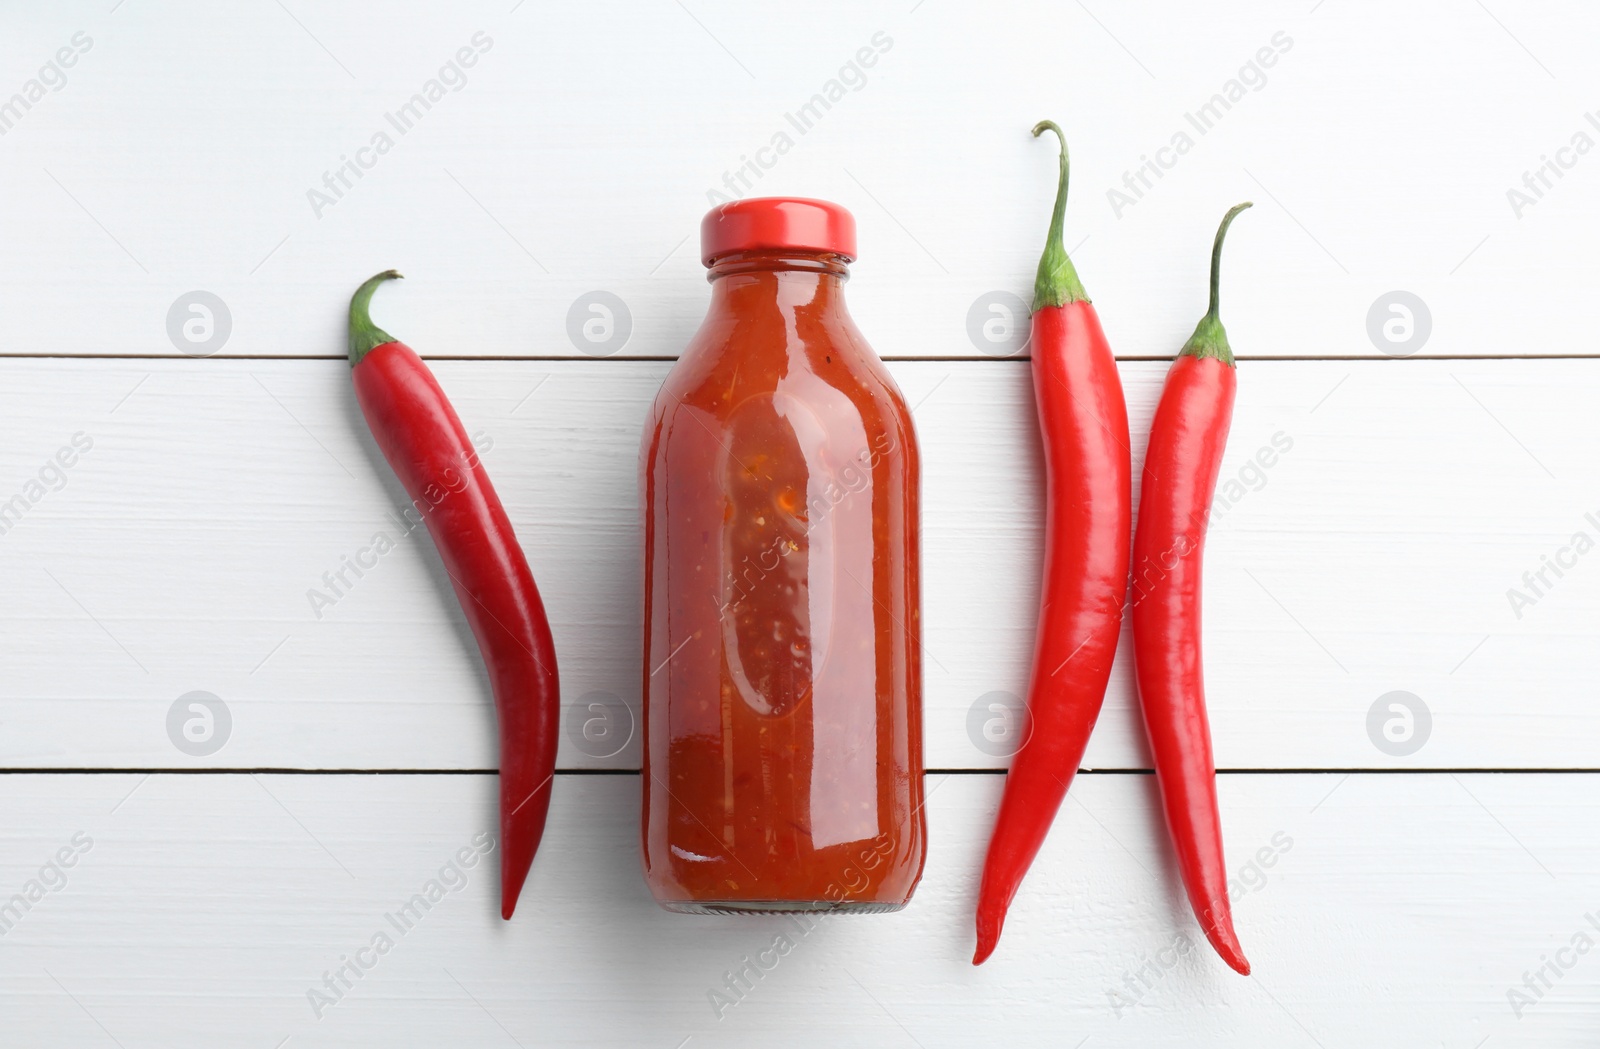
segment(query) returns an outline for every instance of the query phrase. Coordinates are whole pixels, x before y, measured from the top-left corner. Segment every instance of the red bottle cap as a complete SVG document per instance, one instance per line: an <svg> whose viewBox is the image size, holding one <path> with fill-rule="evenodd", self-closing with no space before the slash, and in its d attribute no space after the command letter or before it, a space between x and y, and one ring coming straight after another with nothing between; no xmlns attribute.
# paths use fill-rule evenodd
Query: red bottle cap
<svg viewBox="0 0 1600 1049"><path fill-rule="evenodd" d="M738 200L717 206L703 218L701 230L703 263L709 268L717 258L734 252L765 249L792 249L801 251L835 253L853 262L856 256L856 232L854 217L842 206L818 199L769 197Z"/></svg>

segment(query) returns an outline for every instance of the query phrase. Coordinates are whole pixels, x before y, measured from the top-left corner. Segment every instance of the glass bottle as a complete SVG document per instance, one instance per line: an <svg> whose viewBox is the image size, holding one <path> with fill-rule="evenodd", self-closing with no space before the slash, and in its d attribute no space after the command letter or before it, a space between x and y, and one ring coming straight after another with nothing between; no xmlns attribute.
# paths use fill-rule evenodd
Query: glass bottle
<svg viewBox="0 0 1600 1049"><path fill-rule="evenodd" d="M905 906L920 876L926 851L922 764L918 523L919 463L911 416L897 387L847 313L842 290L855 252L854 218L837 204L796 198L765 198L722 204L702 222L702 253L713 289L709 314L657 394L641 450L645 561L643 856L647 883L660 905L681 912L892 911Z"/></svg>

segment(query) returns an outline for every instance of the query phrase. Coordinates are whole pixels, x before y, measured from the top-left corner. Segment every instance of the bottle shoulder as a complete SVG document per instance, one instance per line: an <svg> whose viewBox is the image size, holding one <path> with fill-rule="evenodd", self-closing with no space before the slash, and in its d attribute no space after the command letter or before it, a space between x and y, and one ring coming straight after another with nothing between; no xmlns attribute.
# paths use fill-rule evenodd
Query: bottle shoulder
<svg viewBox="0 0 1600 1049"><path fill-rule="evenodd" d="M689 404L715 415L727 412L750 398L778 395L797 400L844 397L864 416L906 414L904 398L889 372L848 318L825 329L786 333L752 332L736 326L707 325L698 333L666 375L658 402Z"/></svg>

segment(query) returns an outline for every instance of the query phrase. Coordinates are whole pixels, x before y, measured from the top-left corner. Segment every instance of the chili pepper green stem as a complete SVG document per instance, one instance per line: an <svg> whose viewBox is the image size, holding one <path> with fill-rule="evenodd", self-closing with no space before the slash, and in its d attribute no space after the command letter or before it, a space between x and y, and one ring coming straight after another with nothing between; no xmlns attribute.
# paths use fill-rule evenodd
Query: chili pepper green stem
<svg viewBox="0 0 1600 1049"><path fill-rule="evenodd" d="M348 349L349 362L352 367L356 366L369 352L377 347L397 340L373 324L369 312L370 302L377 287L387 280L402 278L401 274L394 270L387 270L374 276L361 285L352 297L349 309Z"/></svg>
<svg viewBox="0 0 1600 1049"><path fill-rule="evenodd" d="M1065 136L1060 127L1052 121L1039 122L1032 130L1033 137L1038 137L1047 129L1055 133L1061 142L1059 182L1046 245L1038 268L1032 310L1037 311L1046 307L1061 306L1074 302L1089 300L1064 245L1064 217L1069 181L1069 157Z"/></svg>
<svg viewBox="0 0 1600 1049"><path fill-rule="evenodd" d="M1234 357L1219 315L1220 259L1225 236L1233 220L1244 210L1252 206L1252 202L1246 202L1235 206L1228 211L1221 222L1215 237L1211 260L1209 309L1179 353L1200 358L1216 358L1231 367L1235 366Z"/></svg>

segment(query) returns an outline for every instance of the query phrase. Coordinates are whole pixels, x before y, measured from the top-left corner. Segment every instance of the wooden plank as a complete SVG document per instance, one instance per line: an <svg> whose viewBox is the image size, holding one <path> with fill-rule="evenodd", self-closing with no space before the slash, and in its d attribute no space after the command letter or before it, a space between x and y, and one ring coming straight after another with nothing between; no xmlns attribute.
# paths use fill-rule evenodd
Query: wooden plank
<svg viewBox="0 0 1600 1049"><path fill-rule="evenodd" d="M492 776L19 775L0 778L8 827L0 848L0 891L17 893L66 845L74 865L5 931L1 962L9 1044L252 1045L360 1046L462 1044L964 1046L996 1028L1021 1045L1077 1042L1185 1047L1370 1043L1472 1045L1482 1040L1587 1046L1600 988L1600 962L1565 950L1596 908L1581 876L1599 861L1594 836L1570 833L1600 806L1600 779L1592 775L1232 775L1220 781L1238 921L1256 976L1240 979L1209 954L1176 885L1148 776L1083 776L1018 899L998 954L981 969L970 966L972 897L1001 779L991 775L931 777L929 867L910 907L901 914L815 922L670 915L652 905L637 867L637 776L561 776L548 835L515 920L499 921L494 853L465 871L419 919L387 920L493 823ZM381 932L393 943L337 1001L315 1007L307 994ZM1507 995L1550 957L1566 966L1518 1017ZM734 999L725 974L763 953L768 970Z"/></svg>
<svg viewBox="0 0 1600 1049"><path fill-rule="evenodd" d="M1229 247L1229 322L1239 352L1260 356L1378 356L1397 347L1368 336L1368 313L1389 292L1411 292L1429 307L1424 355L1593 354L1588 261L1600 214L1592 155L1570 151L1600 93L1600 75L1582 45L1600 29L1600 11L1567 7L1488 14L1477 5L1413 8L1236 2L1222 14L1167 0L1148 0L1119 12L1043 3L1001 18L951 5L816 6L777 15L733 5L393 8L382 19L359 7L311 12L275 4L221 18L189 7L54 5L13 21L3 47L5 99L80 31L92 45L5 132L0 177L12 250L0 258L0 353L182 355L167 314L189 291L208 290L226 303L232 327L223 355L339 355L345 296L369 272L396 265L414 282L381 302L382 319L431 355L582 355L599 347L569 337L569 316L588 292L609 291L628 305L626 355L676 355L703 314L705 292L693 234L717 193L804 194L843 201L862 223L853 310L885 356L982 356L996 347L969 334L992 292L1027 298L1054 187L1053 151L1026 133L1043 116L1063 121L1072 137L1075 176L1069 238L1119 353L1164 358L1182 342L1203 307L1206 248L1220 212L1241 198L1258 201ZM475 64L451 70L425 110L410 101L466 47Z"/></svg>
<svg viewBox="0 0 1600 1049"><path fill-rule="evenodd" d="M494 768L493 723L475 650L420 531L406 539L393 518L405 505L357 418L340 362L9 361L0 366L0 506L43 477L42 496L0 536L0 649L6 766L153 767ZM1586 361L1484 362L1246 363L1227 463L1207 556L1207 682L1221 767L1590 767L1596 654L1582 639L1600 614L1600 573L1569 549L1577 531L1599 537L1596 463L1569 430L1600 394L1600 364ZM470 428L493 442L485 457L529 551L555 623L567 701L638 703L637 439L664 362L442 362L437 369ZM1019 362L897 362L892 369L916 410L926 466L924 491L927 757L931 767L1005 767L1007 755L977 746L992 693L1024 693L1037 594L1040 480L1027 367ZM1093 767L1139 767L1146 762L1124 657L1086 762ZM209 756L182 752L167 734L169 710L192 690L220 696L233 720L226 746ZM1123 365L1138 456L1165 366ZM1387 754L1373 739L1405 732L1388 693L1412 694L1431 719L1414 754ZM347 588L324 581L382 531L399 545ZM637 767L638 747L582 749L564 738L562 767ZM47 464L78 433L93 446L58 476ZM1558 555L1575 565L1532 586L1522 579ZM1534 599L1514 608L1512 587Z"/></svg>

